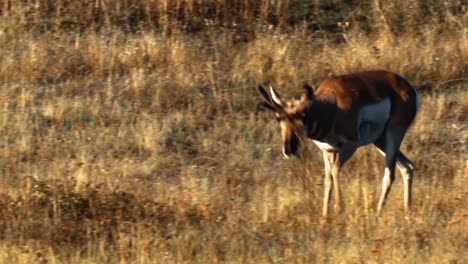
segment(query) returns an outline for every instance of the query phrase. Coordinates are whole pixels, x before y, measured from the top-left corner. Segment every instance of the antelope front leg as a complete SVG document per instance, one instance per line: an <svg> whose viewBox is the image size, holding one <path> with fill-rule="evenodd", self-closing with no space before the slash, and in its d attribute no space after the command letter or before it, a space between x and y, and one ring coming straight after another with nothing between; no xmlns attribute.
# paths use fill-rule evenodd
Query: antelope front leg
<svg viewBox="0 0 468 264"><path fill-rule="evenodd" d="M331 152L323 151L323 156L325 168L324 189L324 193L323 210L322 214L325 218L328 214L328 212L330 201L330 197L333 188L334 191L334 208L337 212L341 210L341 202L342 204L340 188L338 179L341 168L354 153L356 151L356 147L351 145L347 145L342 148L340 152Z"/></svg>
<svg viewBox="0 0 468 264"><path fill-rule="evenodd" d="M334 198L334 211L336 212L340 212L341 210L341 191L339 183L339 174L341 169L341 165L339 153L335 152L328 154L330 159L331 168L331 172L333 180Z"/></svg>
<svg viewBox="0 0 468 264"><path fill-rule="evenodd" d="M322 213L323 217L327 217L328 216L328 212L330 197L332 186L331 165L329 158L328 153L324 151L323 152L324 166L325 170L324 183L324 192L323 209Z"/></svg>

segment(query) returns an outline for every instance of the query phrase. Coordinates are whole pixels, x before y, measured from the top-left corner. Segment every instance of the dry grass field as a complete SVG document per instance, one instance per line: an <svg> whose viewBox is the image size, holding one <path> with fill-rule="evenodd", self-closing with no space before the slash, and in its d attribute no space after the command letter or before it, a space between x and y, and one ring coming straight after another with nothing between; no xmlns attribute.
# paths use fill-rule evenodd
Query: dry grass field
<svg viewBox="0 0 468 264"><path fill-rule="evenodd" d="M468 263L468 31L468 7L464 1L298 0L215 1L203 0L92 0L86 1L0 0L0 263ZM342 171L341 184L346 208L342 213L332 212L329 219L321 219L323 163L320 151L311 144L307 146L311 157L306 164L282 158L279 128L272 114L260 105L261 99L256 89L257 84L269 83L288 96L298 95L305 80L316 86L326 77L368 69L386 69L402 75L416 86L422 97L421 109L403 144L403 149L415 163L412 212L408 216L403 213L402 184L399 174L382 215L377 217L375 212L384 170L384 158L372 147L360 149Z"/></svg>

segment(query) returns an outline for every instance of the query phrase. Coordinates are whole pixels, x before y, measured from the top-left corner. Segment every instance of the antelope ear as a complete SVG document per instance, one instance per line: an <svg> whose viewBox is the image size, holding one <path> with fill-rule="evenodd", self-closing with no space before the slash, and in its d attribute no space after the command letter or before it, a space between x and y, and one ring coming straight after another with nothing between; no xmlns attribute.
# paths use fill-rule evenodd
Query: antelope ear
<svg viewBox="0 0 468 264"><path fill-rule="evenodd" d="M264 100L265 100L265 102L271 106L271 99L269 95L266 91L264 87L261 84L260 86L259 84L258 89L262 95Z"/></svg>
<svg viewBox="0 0 468 264"><path fill-rule="evenodd" d="M305 89L305 94L303 98L307 101L309 102L314 101L315 96L314 91L314 89L308 83L304 83L303 85L304 91Z"/></svg>
<svg viewBox="0 0 468 264"><path fill-rule="evenodd" d="M270 86L270 92L272 101L278 105L282 107L284 106L284 101L280 95L276 92L272 86Z"/></svg>
<svg viewBox="0 0 468 264"><path fill-rule="evenodd" d="M278 98L279 98L277 94L275 94L276 98L272 95L268 94L268 93L262 85L260 85L259 84L258 89L262 95L264 100L265 100L265 106L269 108L277 113L282 113L285 111L282 105L278 103L277 102ZM270 85L270 90L274 89L273 88L272 89Z"/></svg>
<svg viewBox="0 0 468 264"><path fill-rule="evenodd" d="M261 106L269 109L276 112L276 109L273 108L270 103L264 102L260 103L262 104L258 104Z"/></svg>

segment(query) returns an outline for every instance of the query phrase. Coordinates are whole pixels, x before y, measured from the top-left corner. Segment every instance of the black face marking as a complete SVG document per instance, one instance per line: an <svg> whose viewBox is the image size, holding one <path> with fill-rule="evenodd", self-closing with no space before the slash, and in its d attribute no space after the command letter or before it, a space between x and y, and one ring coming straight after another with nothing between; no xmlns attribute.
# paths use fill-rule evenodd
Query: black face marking
<svg viewBox="0 0 468 264"><path fill-rule="evenodd" d="M288 156L292 156L290 155L297 156L298 154L300 145L298 137L294 134L289 138L288 142L285 142L284 147L284 154Z"/></svg>

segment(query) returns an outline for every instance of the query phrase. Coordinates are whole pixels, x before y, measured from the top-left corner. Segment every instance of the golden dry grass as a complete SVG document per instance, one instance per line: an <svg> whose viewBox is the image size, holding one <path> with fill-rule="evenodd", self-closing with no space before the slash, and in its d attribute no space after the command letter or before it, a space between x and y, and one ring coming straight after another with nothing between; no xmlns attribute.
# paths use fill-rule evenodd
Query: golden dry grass
<svg viewBox="0 0 468 264"><path fill-rule="evenodd" d="M346 1L75 1L0 1L0 103L0 263L335 263L463 263L468 261L467 202L468 153L467 149L468 77L467 7L460 1L361 1L350 4ZM305 190L301 180L304 170L297 162L282 160L279 130L270 113L261 108L256 84L271 83L289 97L296 94L305 80L315 85L330 75L377 68L395 71L410 80L422 93L422 108L402 147L415 164L413 213L408 217L403 214L401 180L397 180L382 216L377 218L374 209L379 195L384 159L373 148L361 149L346 166L341 177L346 209L325 222L320 220L322 197L322 161L320 153L310 144L309 178Z"/></svg>

